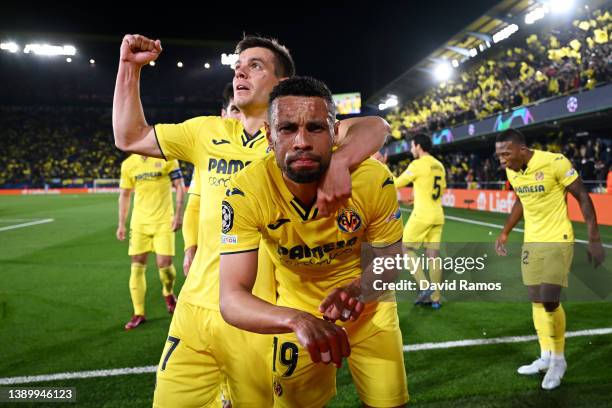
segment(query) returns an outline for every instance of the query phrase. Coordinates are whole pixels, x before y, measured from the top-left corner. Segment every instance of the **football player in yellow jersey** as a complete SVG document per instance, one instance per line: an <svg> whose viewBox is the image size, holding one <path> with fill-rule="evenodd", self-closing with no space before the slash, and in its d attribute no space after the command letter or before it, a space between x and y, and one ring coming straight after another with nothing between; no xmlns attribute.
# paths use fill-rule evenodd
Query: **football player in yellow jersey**
<svg viewBox="0 0 612 408"><path fill-rule="evenodd" d="M139 96L139 79L141 67L158 58L162 43L137 35L126 35L122 42L113 109L113 126L116 146L123 150L155 157L176 158L191 162L200 169L201 193L200 230L208 233L199 235L196 256L181 292L158 369L154 405L158 407L191 406L205 406L215 399L224 373L230 385L231 400L237 406L265 407L272 403L272 379L268 368L271 364L270 337L242 331L226 323L219 313L218 275L220 234L207 231L220 231L220 204L226 193L233 194L228 188L231 177L251 162L266 155L268 148L263 129L267 114L269 92L278 82L294 74L294 64L286 48L272 40L258 37L246 37L237 46L238 59L233 80L235 101L242 113L241 121L216 117L198 117L179 124L147 125ZM321 213L333 212L342 201L350 197L350 169L380 148L389 130L388 124L379 117L345 119L339 124L340 146L332 157L328 172L317 193L317 207ZM254 291L261 298L275 302L276 289L272 270L263 268L269 272L259 275Z"/></svg>
<svg viewBox="0 0 612 408"><path fill-rule="evenodd" d="M594 207L581 179L569 160L561 154L529 149L521 132L510 128L496 137L496 153L516 194L516 200L509 217L496 243L496 250L499 255L507 255L505 244L514 226L524 217L525 224L524 243L521 256L522 277L532 303L532 315L541 350L541 356L529 365L519 367L518 374L530 375L546 372L541 387L548 390L558 387L567 367L564 355L565 337L565 313L560 302L561 289L568 286L568 276L572 262L574 237L572 225L567 212L566 193L570 192L578 202L588 228L589 239L588 248L589 257L596 267L604 261L604 253L600 238Z"/></svg>
<svg viewBox="0 0 612 408"><path fill-rule="evenodd" d="M189 198L185 210L183 221L184 254L183 271L186 277L193 261L197 248L200 201L200 188L199 169L194 166L193 174L189 190ZM226 118L232 118L240 120L240 110L235 104L233 100L233 85L230 81L224 88L222 101L221 117Z"/></svg>
<svg viewBox="0 0 612 408"><path fill-rule="evenodd" d="M405 171L394 180L396 188L404 187L409 184L413 183L414 208L404 228L403 241L406 247L415 250L424 244L427 257L438 257L444 221L444 213L442 205L442 196L446 187L446 180L445 169L441 162L431 155L432 143L430 136L422 134L416 134L411 141L411 152L414 158ZM430 304L435 309L441 308L439 287L432 290L428 289L430 284L420 266L414 273L414 277L422 291L414 304ZM442 271L435 261L429 272L431 281L436 284L441 284Z"/></svg>
<svg viewBox="0 0 612 408"><path fill-rule="evenodd" d="M146 268L148 252L154 252L162 285L162 291L169 313L173 313L177 304L173 289L176 273L172 261L175 251L174 232L181 227L184 195L184 185L181 171L177 160L169 162L159 159L132 154L121 164L121 173L119 203L119 217L116 235L122 242L125 238L125 224L130 207L132 191L135 196L133 209L130 222L129 254L132 260L130 280L129 284L134 313L131 319L125 326L126 330L134 329L145 322ZM176 210L172 205L172 184L176 190Z"/></svg>
<svg viewBox="0 0 612 408"><path fill-rule="evenodd" d="M388 256L401 253L401 216L391 174L385 166L372 159L359 164L352 173L352 197L333 215L322 217L314 206L318 186L329 165L335 133L334 126L335 109L331 93L322 82L309 77L293 77L282 82L272 91L269 118L268 142L275 153L253 164L233 178L231 190L221 205L223 214L220 274L220 307L224 319L237 327L258 333L279 334L271 345L274 350L275 407L323 407L335 393L335 369L330 362L339 367L343 357L349 356L351 373L363 404L372 407L402 407L408 400L402 341L395 301L362 303L358 300L362 289L361 244L369 242L391 250ZM260 244L274 261L278 295L275 306L251 294L258 272L258 252ZM348 320L343 328L323 318Z"/></svg>

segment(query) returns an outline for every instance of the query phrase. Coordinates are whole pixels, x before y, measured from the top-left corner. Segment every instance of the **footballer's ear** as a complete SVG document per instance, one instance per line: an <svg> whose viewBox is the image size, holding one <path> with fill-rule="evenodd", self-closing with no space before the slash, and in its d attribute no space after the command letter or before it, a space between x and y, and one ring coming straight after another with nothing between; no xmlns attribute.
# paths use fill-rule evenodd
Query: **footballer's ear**
<svg viewBox="0 0 612 408"><path fill-rule="evenodd" d="M264 127L269 148L270 148L272 151L274 147L269 123L264 121Z"/></svg>
<svg viewBox="0 0 612 408"><path fill-rule="evenodd" d="M336 120L334 124L334 125L333 144L335 145L339 144L339 129L341 121L337 120Z"/></svg>

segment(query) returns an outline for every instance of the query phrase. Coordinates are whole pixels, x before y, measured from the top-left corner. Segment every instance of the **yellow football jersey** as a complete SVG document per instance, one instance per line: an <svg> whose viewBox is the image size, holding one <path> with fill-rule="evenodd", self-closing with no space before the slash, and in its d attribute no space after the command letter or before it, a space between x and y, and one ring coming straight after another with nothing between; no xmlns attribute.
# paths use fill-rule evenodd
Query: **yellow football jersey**
<svg viewBox="0 0 612 408"><path fill-rule="evenodd" d="M201 197L198 242L198 250L188 276L181 290L180 298L194 305L219 310L219 254L221 219L219 212L232 176L253 161L266 155L269 147L263 129L251 136L247 135L240 121L213 116L190 119L180 124L159 124L154 127L163 156L168 159L179 159L193 163L199 171Z"/></svg>
<svg viewBox="0 0 612 408"><path fill-rule="evenodd" d="M442 196L446 187L445 169L441 162L431 155L426 155L418 159L412 161L408 167L400 176L395 179L395 186L399 188L407 185L413 182L414 207L411 216L424 223L431 224L444 224L444 214L442 204Z"/></svg>
<svg viewBox="0 0 612 408"><path fill-rule="evenodd" d="M524 242L573 242L574 238L572 225L567 212L566 193L566 187L578 178L578 174L568 159L561 154L533 150L533 155L527 164L526 168L517 172L507 168L506 171L507 177L523 206L525 225Z"/></svg>
<svg viewBox="0 0 612 408"><path fill-rule="evenodd" d="M352 196L334 217L319 217L316 207L308 207L295 198L286 185L274 156L270 155L239 174L232 181L232 187L225 198L222 208L223 217L221 241L221 254L228 254L259 249L260 243L274 263L278 295L277 304L319 314L318 305L332 289L350 282L361 274L361 244L368 242L387 245L400 241L402 234L401 216L391 173L384 165L372 159L365 160L352 174Z"/></svg>
<svg viewBox="0 0 612 408"><path fill-rule="evenodd" d="M189 188L188 193L200 196L200 189L201 187L200 182L199 167L195 166L194 165L193 173L191 181Z"/></svg>
<svg viewBox="0 0 612 408"><path fill-rule="evenodd" d="M183 177L177 160L169 161L132 154L121 164L121 171L120 188L127 189L134 189L135 195L130 225L147 224L157 224L171 222L174 212L172 200L172 180Z"/></svg>

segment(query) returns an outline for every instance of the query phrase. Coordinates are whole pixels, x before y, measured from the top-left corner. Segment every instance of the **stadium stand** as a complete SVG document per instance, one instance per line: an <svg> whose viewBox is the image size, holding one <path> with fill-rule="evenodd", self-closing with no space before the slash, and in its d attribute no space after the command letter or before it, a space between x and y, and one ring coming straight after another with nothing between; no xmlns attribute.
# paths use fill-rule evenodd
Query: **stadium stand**
<svg viewBox="0 0 612 408"><path fill-rule="evenodd" d="M612 46L607 33L612 30L612 16L609 11L595 10L574 21L569 29L530 35L521 46L503 48L496 54L460 74L458 79L444 82L386 116L392 127L394 139L398 139L414 131L433 131L477 119L481 119L497 112L528 104L542 99L583 89L589 89L612 81Z"/></svg>

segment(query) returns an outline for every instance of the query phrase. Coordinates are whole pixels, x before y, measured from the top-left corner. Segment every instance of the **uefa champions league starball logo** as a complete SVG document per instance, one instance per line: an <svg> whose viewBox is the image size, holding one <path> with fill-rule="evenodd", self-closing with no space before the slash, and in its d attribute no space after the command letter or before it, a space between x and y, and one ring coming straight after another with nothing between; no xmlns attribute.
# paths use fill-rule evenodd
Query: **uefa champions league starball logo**
<svg viewBox="0 0 612 408"><path fill-rule="evenodd" d="M572 96L568 98L566 106L568 111L572 113L574 113L578 108L578 101L576 97Z"/></svg>
<svg viewBox="0 0 612 408"><path fill-rule="evenodd" d="M468 127L468 133L470 136L474 135L475 131L475 128L474 124L470 124Z"/></svg>

